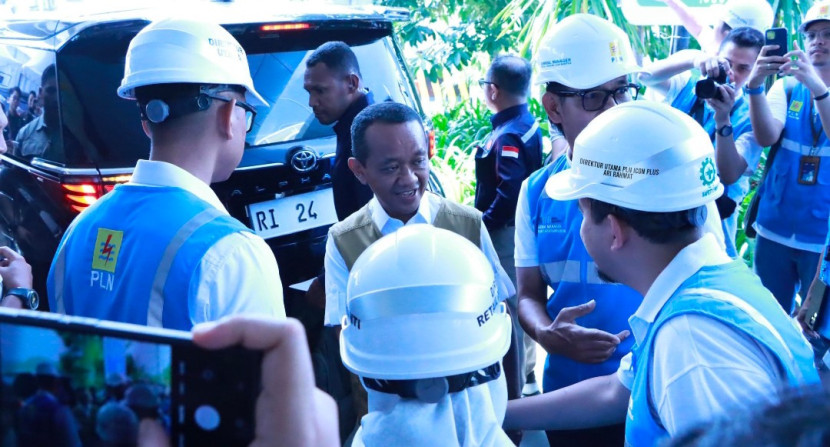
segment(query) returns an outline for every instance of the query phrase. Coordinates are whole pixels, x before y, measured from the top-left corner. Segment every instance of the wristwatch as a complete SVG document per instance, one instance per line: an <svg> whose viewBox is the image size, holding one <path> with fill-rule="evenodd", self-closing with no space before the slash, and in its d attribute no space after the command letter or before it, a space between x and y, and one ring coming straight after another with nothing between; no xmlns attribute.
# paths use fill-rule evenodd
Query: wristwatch
<svg viewBox="0 0 830 447"><path fill-rule="evenodd" d="M718 128L716 132L718 136L726 137L731 136L733 132L733 127L730 125L725 125L719 129Z"/></svg>
<svg viewBox="0 0 830 447"><path fill-rule="evenodd" d="M33 310L38 308L39 302L39 296L37 292L33 289L21 288L11 288L4 296L15 296L19 298L22 302L24 306L29 308Z"/></svg>

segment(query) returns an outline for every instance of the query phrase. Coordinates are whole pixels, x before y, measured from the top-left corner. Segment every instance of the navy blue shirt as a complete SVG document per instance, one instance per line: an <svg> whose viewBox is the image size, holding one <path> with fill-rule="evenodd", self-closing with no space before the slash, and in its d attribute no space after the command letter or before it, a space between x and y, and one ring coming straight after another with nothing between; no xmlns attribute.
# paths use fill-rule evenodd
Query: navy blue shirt
<svg viewBox="0 0 830 447"><path fill-rule="evenodd" d="M370 92L352 103L333 127L337 139L335 156L331 174L335 209L338 219L342 221L365 205L373 196L371 189L366 185L362 184L348 167L348 160L352 155L351 126L357 114L374 102L372 93Z"/></svg>
<svg viewBox="0 0 830 447"><path fill-rule="evenodd" d="M527 104L521 104L501 111L490 117L494 130L488 137L484 145L478 147L476 154L476 186L475 207L483 213L483 221L490 232L514 224L515 214L521 183L533 172L542 167L542 136L535 118L529 111Z"/></svg>

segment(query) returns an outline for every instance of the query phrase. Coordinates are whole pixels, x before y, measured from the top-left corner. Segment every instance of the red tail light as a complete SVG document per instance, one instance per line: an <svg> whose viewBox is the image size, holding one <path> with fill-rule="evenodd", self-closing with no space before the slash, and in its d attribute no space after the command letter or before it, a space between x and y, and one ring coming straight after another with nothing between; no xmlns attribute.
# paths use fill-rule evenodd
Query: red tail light
<svg viewBox="0 0 830 447"><path fill-rule="evenodd" d="M428 158L430 159L435 155L436 147L435 149L436 144L435 139L435 131L431 129L430 129L427 134L428 138Z"/></svg>
<svg viewBox="0 0 830 447"><path fill-rule="evenodd" d="M278 23L274 24L269 24L260 26L260 31L265 32L273 32L288 31L305 30L310 28L310 24L306 23Z"/></svg>
<svg viewBox="0 0 830 447"><path fill-rule="evenodd" d="M79 213L94 203L104 194L108 193L114 188L116 184L128 182L131 177L130 175L120 175L118 176L104 177L102 183L91 181L85 181L76 183L72 182L62 183L61 185L67 205L73 210Z"/></svg>

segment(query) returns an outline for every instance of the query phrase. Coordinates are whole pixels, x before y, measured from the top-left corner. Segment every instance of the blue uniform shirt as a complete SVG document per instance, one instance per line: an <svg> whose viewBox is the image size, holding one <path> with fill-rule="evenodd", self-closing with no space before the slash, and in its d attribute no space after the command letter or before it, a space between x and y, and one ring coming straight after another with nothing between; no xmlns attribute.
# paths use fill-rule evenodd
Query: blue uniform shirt
<svg viewBox="0 0 830 447"><path fill-rule="evenodd" d="M494 130L488 137L484 145L479 147L476 153L476 184L475 207L483 213L483 220L488 230L493 231L514 223L517 202L522 181L542 166L542 136L535 118L530 112L526 103L500 111L490 118Z"/></svg>

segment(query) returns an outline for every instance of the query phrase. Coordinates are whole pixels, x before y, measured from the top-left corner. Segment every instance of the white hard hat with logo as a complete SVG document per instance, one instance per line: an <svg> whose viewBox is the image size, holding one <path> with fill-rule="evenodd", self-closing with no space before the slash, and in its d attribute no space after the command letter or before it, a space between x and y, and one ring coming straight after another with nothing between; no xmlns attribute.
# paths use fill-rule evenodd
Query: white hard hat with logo
<svg viewBox="0 0 830 447"><path fill-rule="evenodd" d="M823 1L821 2L816 2L807 12L798 30L804 32L809 26L818 21L830 21L830 1Z"/></svg>
<svg viewBox="0 0 830 447"><path fill-rule="evenodd" d="M589 198L637 211L664 213L691 210L713 201L723 193L723 187L718 179L714 159L714 150L709 136L694 119L668 105L650 101L635 101L618 105L595 118L575 140L571 168L551 177L546 185L546 194L557 200Z"/></svg>
<svg viewBox="0 0 830 447"><path fill-rule="evenodd" d="M130 43L126 57L124 77L118 90L118 95L127 99L135 99L135 88L161 84L181 83L229 85L236 85L244 87L246 91L246 101L253 105L267 105L266 101L255 91L248 64L246 53L233 36L218 24L175 18L153 22L137 34Z"/></svg>
<svg viewBox="0 0 830 447"><path fill-rule="evenodd" d="M773 25L774 15L771 5L765 0L730 0L725 4L720 7L720 19L733 29L744 27L750 27L762 33Z"/></svg>
<svg viewBox="0 0 830 447"><path fill-rule="evenodd" d="M575 14L565 18L553 26L551 31L546 34L540 45L536 59L538 71L536 81L541 84L555 82L576 89L591 89L621 76L645 71L637 63L626 33L611 22L589 14Z"/></svg>
<svg viewBox="0 0 830 447"><path fill-rule="evenodd" d="M512 323L503 303L498 301L493 268L479 248L463 237L452 232L424 224L406 226L372 244L358 259L350 272L347 289L347 315L344 319L341 335L341 356L347 369L364 378L395 380L422 379L441 377L476 371L494 364L504 356L510 344Z"/></svg>

